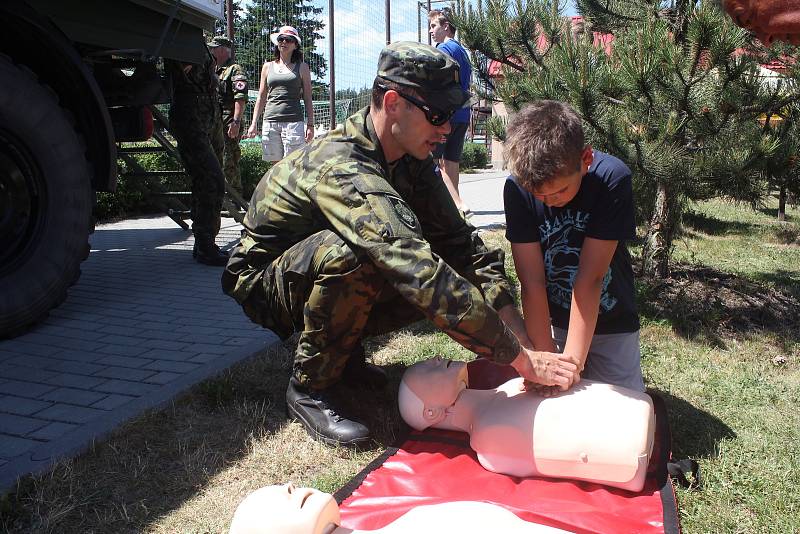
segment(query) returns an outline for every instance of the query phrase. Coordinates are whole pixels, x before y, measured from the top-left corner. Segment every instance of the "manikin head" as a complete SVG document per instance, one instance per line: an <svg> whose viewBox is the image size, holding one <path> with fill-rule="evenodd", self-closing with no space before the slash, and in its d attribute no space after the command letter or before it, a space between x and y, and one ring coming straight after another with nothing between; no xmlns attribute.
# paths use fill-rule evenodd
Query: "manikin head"
<svg viewBox="0 0 800 534"><path fill-rule="evenodd" d="M465 362L447 360L439 356L432 359L416 363L406 370L400 384L398 396L398 404L401 416L408 425L417 430L421 430L440 423L446 417L448 408L454 405L460 394L467 387L468 381L467 366Z"/></svg>
<svg viewBox="0 0 800 534"><path fill-rule="evenodd" d="M331 495L311 488L297 488L290 483L285 485L265 486L248 495L237 508L230 525L230 534L329 534L340 524L340 512L337 504Z"/></svg>

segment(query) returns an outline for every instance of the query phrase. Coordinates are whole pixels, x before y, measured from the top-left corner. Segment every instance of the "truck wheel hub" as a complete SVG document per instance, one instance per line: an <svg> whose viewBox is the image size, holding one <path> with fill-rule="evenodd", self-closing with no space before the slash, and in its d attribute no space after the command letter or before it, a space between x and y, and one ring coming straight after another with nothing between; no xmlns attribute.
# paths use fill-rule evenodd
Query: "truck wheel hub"
<svg viewBox="0 0 800 534"><path fill-rule="evenodd" d="M45 199L44 183L32 157L21 143L6 132L0 129L0 276L14 270L14 264L24 260L26 247L33 242L33 237L40 225Z"/></svg>

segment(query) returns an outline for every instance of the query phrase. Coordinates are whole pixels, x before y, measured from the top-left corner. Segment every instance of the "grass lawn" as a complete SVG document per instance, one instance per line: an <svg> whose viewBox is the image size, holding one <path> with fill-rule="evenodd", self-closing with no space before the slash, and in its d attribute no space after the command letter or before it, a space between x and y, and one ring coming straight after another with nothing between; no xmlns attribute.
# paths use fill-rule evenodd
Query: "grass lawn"
<svg viewBox="0 0 800 534"><path fill-rule="evenodd" d="M696 458L703 468L704 484L700 491L677 490L684 533L800 533L800 293L800 210L790 210L788 225L774 222L774 209L757 212L716 201L691 206L685 231L675 243L673 276L667 281L637 281L642 319L643 366L646 384L665 398L670 415L675 455ZM309 439L300 426L285 419L283 400L291 358L290 348L280 345L200 385L161 411L150 413L120 428L114 435L79 458L63 462L48 473L22 481L17 492L0 500L0 532L226 532L234 508L247 493L263 485L289 481L333 492L393 441L399 428L394 396L404 366L436 354L468 360L471 354L425 323L411 329L367 342L368 354L391 373L392 387L363 409L376 437L374 448L361 452L327 448ZM484 233L486 241L508 248L500 232Z"/></svg>

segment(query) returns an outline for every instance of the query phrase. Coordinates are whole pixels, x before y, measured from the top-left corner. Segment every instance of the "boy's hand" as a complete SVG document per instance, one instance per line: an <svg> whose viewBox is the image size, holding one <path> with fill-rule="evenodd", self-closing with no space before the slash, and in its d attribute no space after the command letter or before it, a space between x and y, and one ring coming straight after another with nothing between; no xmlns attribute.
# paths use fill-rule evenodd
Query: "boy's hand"
<svg viewBox="0 0 800 534"><path fill-rule="evenodd" d="M562 390L568 389L576 380L578 376L578 369L575 363L560 358L561 354L534 351L523 347L521 351L511 364L520 375L528 382L549 386L557 386Z"/></svg>
<svg viewBox="0 0 800 534"><path fill-rule="evenodd" d="M562 389L558 386L548 386L537 384L527 381L523 381L520 386L521 391L529 392L546 398L552 397L562 392Z"/></svg>
<svg viewBox="0 0 800 534"><path fill-rule="evenodd" d="M577 370L574 381L572 385L577 385L580 381L580 375L583 371L585 366L585 360L565 353L559 353L558 356L560 360L572 363L576 366Z"/></svg>

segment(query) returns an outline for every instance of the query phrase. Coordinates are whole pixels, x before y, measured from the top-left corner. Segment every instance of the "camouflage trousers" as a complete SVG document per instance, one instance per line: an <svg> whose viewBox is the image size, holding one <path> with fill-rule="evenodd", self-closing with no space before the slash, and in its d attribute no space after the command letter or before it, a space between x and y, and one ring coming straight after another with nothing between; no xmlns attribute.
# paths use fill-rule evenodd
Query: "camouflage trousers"
<svg viewBox="0 0 800 534"><path fill-rule="evenodd" d="M227 133L233 117L232 111L222 110L224 144L223 167L223 171L227 185L242 196L242 186L240 168L241 152L240 143L242 132L241 124L239 134L236 138L230 138Z"/></svg>
<svg viewBox="0 0 800 534"><path fill-rule="evenodd" d="M390 286L368 259L359 256L338 236L327 229L316 233L291 247L271 263L263 273L260 281L242 304L247 315L256 322L273 330L284 339L295 332L300 332L293 370L295 376L302 384L318 389L328 387L339 380L349 357L362 357L361 338L391 332L424 318L423 314L404 299Z"/></svg>
<svg viewBox="0 0 800 534"><path fill-rule="evenodd" d="M219 232L221 220L220 215L224 193L224 178L221 166L224 145L219 107L211 96L176 94L170 109L170 129L178 144L178 151L187 173L191 179L191 208L192 228L196 242L202 240L213 240Z"/></svg>

